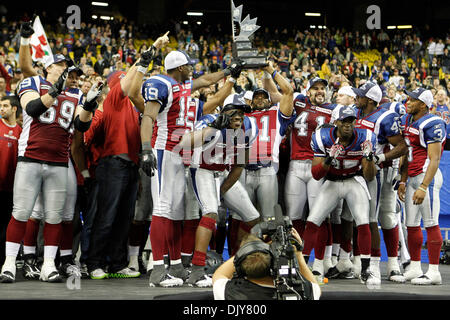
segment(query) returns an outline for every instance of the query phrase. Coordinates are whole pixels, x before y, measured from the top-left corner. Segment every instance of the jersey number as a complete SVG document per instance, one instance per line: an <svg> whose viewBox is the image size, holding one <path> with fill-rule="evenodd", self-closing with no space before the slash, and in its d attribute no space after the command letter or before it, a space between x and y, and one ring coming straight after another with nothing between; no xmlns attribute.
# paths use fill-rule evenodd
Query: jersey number
<svg viewBox="0 0 450 320"><path fill-rule="evenodd" d="M260 131L258 138L260 142L270 142L269 127L269 115L268 117L267 115L260 118L260 121L262 125L262 129ZM256 123L256 121L255 117L248 117L254 119Z"/></svg>
<svg viewBox="0 0 450 320"><path fill-rule="evenodd" d="M305 111L304 111L297 117L294 123L294 127L298 130L298 136L307 136L308 134L308 125L307 120L310 113ZM319 116L317 117L316 118L317 126L315 127L319 127L325 123L325 117L323 116Z"/></svg>
<svg viewBox="0 0 450 320"><path fill-rule="evenodd" d="M58 100L55 100L55 103L43 114L39 117L40 123L50 124L54 122L57 118L58 124L62 127L67 130L69 128L72 121L73 115L75 108L75 106L73 102L66 100L61 103L60 111L60 115L57 117L55 107L59 104Z"/></svg>

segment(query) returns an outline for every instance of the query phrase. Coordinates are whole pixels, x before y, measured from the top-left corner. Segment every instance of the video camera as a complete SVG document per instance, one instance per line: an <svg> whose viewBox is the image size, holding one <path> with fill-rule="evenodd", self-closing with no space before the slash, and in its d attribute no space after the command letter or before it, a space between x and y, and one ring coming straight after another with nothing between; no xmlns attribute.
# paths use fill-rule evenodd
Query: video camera
<svg viewBox="0 0 450 320"><path fill-rule="evenodd" d="M292 222L288 216L284 216L282 212L281 208L278 204L275 208L275 218L265 221L259 223L252 228L251 233L263 240L263 236L268 236L272 241L269 246L272 257L271 275L274 277L278 300L305 300L304 290L305 280L300 273L300 268L297 259L295 255L294 246L296 246L298 251L302 251L303 247L291 234Z"/></svg>

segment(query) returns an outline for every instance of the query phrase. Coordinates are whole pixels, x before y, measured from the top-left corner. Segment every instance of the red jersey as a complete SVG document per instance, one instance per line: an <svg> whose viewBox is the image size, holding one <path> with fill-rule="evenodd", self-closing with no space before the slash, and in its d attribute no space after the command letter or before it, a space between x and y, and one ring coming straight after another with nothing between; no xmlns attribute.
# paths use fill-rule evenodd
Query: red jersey
<svg viewBox="0 0 450 320"><path fill-rule="evenodd" d="M291 144L291 160L312 160L314 156L311 146L311 137L316 128L325 123L329 123L332 115L332 110L329 104L324 104L320 106L312 106L309 98L300 94L294 98L294 109L297 116L294 122L293 129L291 132L291 136L290 140Z"/></svg>
<svg viewBox="0 0 450 320"><path fill-rule="evenodd" d="M249 164L247 165L247 169L254 170L271 165L273 163L279 163L279 151L281 142L285 135L289 124L295 119L295 115L287 116L282 114L278 106L274 106L267 110L255 111L245 115L254 120L258 126L259 132L258 137L252 146L250 152Z"/></svg>
<svg viewBox="0 0 450 320"><path fill-rule="evenodd" d="M64 164L66 167L69 159L70 142L69 140L73 120L73 116L77 105L82 104L82 93L78 90L75 92L69 90L63 92L56 98L54 103L45 113L41 114L38 118L34 118L27 114L26 109L23 110L23 130L20 137L18 155L21 157L58 164ZM33 91L37 92L41 96L46 95L52 84L40 76L35 76L24 79L19 86L19 98L28 92Z"/></svg>
<svg viewBox="0 0 450 320"><path fill-rule="evenodd" d="M161 105L154 127L152 139L152 145L155 149L172 151L176 145L180 142L181 138L185 132L187 125L186 120L187 112L189 108L190 97L191 93L192 81L188 81L185 83L179 83L171 77L163 75L156 75L145 81L142 87L142 95L145 102L154 101Z"/></svg>
<svg viewBox="0 0 450 320"><path fill-rule="evenodd" d="M141 143L139 119L138 113L127 96L124 96L120 83L117 83L109 92L103 103L103 126L105 139L103 148L100 158L115 155L126 154L135 164L139 164L139 155Z"/></svg>
<svg viewBox="0 0 450 320"><path fill-rule="evenodd" d="M402 132L409 149L408 160L408 176L413 177L426 172L429 163L428 152L428 144L433 143L441 143L441 155L443 151L446 139L446 126L444 121L438 116L428 113L414 122L412 115L406 114L400 118Z"/></svg>
<svg viewBox="0 0 450 320"><path fill-rule="evenodd" d="M0 119L0 164L1 162L0 171L0 191L13 191L14 177L17 163L18 147L18 142L22 129L18 124L11 126L5 123L4 119Z"/></svg>

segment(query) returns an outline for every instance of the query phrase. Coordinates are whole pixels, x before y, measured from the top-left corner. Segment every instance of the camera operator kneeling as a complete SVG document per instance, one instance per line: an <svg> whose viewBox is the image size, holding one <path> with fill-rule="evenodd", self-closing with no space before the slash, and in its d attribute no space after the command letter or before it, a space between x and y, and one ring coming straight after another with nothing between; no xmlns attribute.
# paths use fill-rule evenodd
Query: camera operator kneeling
<svg viewBox="0 0 450 320"><path fill-rule="evenodd" d="M212 279L213 283L214 300L275 300L279 299L279 290L277 290L276 280L272 273L273 263L273 256L268 245L255 235L250 234L243 239L239 250L235 255L225 262L215 271ZM303 257L302 252L294 249L295 255L297 259L300 273L304 280L300 295L302 300L319 300L321 293L320 288L314 276L308 267ZM297 232L292 227L292 236L301 244L302 242ZM291 289L296 290L294 296L300 291L296 286Z"/></svg>

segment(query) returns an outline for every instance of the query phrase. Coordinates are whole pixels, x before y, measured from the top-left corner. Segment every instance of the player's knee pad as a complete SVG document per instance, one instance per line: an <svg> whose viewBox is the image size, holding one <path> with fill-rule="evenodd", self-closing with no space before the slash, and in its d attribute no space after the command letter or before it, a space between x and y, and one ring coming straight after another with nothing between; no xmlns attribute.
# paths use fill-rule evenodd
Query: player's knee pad
<svg viewBox="0 0 450 320"><path fill-rule="evenodd" d="M388 230L394 228L398 223L398 218L396 213L392 212L385 212L381 213L381 211L379 217L379 222L382 229L384 229Z"/></svg>

